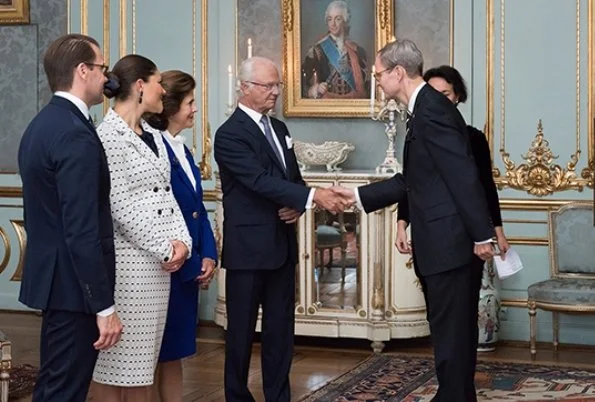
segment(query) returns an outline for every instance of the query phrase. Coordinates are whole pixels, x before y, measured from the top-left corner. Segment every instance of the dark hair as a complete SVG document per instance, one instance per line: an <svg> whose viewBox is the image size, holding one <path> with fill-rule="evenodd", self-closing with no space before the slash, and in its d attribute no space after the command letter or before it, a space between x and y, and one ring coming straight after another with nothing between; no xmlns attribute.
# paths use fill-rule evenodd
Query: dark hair
<svg viewBox="0 0 595 402"><path fill-rule="evenodd" d="M43 64L50 88L52 92L61 91L67 91L71 89L73 83L74 73L74 69L81 63L94 63L96 55L92 45L99 47L98 41L88 36L80 34L69 34L60 37L50 44L44 56ZM88 66L92 69L95 66Z"/></svg>
<svg viewBox="0 0 595 402"><path fill-rule="evenodd" d="M139 55L131 54L123 57L115 64L113 70L107 74L110 84L104 87L104 95L109 98L115 97L118 100L122 101L128 99L132 91L131 91L134 84L138 79L142 79L145 83L149 80L150 76L154 75L157 70L156 65L149 59Z"/></svg>
<svg viewBox="0 0 595 402"><path fill-rule="evenodd" d="M454 68L447 65L443 65L438 67L427 70L423 76L424 81L428 82L432 78L441 78L453 86L453 90L458 99L459 102L464 103L468 97L466 85L460 73Z"/></svg>
<svg viewBox="0 0 595 402"><path fill-rule="evenodd" d="M194 90L196 86L196 82L190 74L177 70L171 70L162 73L161 76L162 79L161 84L166 93L163 97L163 111L160 113L147 114L144 118L151 126L159 130L163 131L167 129L169 123L169 119L179 111L184 98Z"/></svg>

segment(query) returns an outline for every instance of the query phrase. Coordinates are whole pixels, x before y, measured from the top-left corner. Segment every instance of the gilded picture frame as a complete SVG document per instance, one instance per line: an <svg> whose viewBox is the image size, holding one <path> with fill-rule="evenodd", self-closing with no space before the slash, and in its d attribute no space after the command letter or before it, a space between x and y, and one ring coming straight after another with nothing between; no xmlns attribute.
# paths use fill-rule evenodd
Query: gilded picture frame
<svg viewBox="0 0 595 402"><path fill-rule="evenodd" d="M30 22L29 9L29 0L0 0L0 25L9 24L27 24Z"/></svg>
<svg viewBox="0 0 595 402"><path fill-rule="evenodd" d="M376 52L394 38L394 6L392 0L373 0L369 1L353 0L334 1L330 0L282 0L283 34L284 38L283 57L283 112L286 117L327 117L360 118L368 117L370 108L370 86L372 69ZM333 20L346 5L348 16L347 26L340 35L343 39L336 41L333 32L337 33Z"/></svg>

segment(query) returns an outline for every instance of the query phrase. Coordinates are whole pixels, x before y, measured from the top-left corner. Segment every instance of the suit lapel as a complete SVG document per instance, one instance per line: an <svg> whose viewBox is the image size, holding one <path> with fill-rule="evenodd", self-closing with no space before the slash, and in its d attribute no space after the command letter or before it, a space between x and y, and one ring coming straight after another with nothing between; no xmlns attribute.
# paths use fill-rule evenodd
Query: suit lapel
<svg viewBox="0 0 595 402"><path fill-rule="evenodd" d="M51 103L69 110L83 123L93 132L95 133L96 129L94 125L90 123L88 119L87 119L76 105L69 100L55 95L51 98L50 103Z"/></svg>
<svg viewBox="0 0 595 402"><path fill-rule="evenodd" d="M243 124L244 129L254 136L260 142L262 146L266 151L268 155L284 174L286 175L285 167L283 166L281 160L280 162L275 153L258 124L248 116L245 112L238 108L236 112L238 115L238 121ZM281 141L282 148L283 145Z"/></svg>
<svg viewBox="0 0 595 402"><path fill-rule="evenodd" d="M81 124L88 128L98 143L103 151L103 146L97 134L96 127L92 124L89 121L75 104L68 100L59 96L54 96L51 98L50 103L63 108L67 109L73 113L76 119L75 124ZM101 152L101 157L107 167L108 162L106 157L105 152Z"/></svg>
<svg viewBox="0 0 595 402"><path fill-rule="evenodd" d="M153 134L158 150L160 156L157 156L143 141L121 118L113 109L110 109L104 119L105 122L113 126L115 130L123 136L124 141L128 142L133 145L142 157L154 165L159 172L169 180L170 171L167 166L168 160L165 156L166 149L162 141L159 141L159 138L155 138L159 133L153 129L145 122L141 120L141 124L144 130Z"/></svg>
<svg viewBox="0 0 595 402"><path fill-rule="evenodd" d="M419 108L421 102L426 95L429 87L428 83L420 89L416 98L412 114L408 122L408 130L405 139L403 154L403 170L404 174L406 173L409 156L410 147L415 139L416 114Z"/></svg>
<svg viewBox="0 0 595 402"><path fill-rule="evenodd" d="M184 170L181 164L172 148L165 138L163 138L163 142L167 151L172 168L172 172L177 175L182 182L188 187L192 194L196 197L197 193L196 188L193 188L192 184ZM193 165L191 162L191 167Z"/></svg>
<svg viewBox="0 0 595 402"><path fill-rule="evenodd" d="M190 165L196 183L196 187L194 189L195 197L199 200L197 201L202 201L201 180L201 173L196 164L194 160L193 156L188 149L184 146L185 150L186 157Z"/></svg>
<svg viewBox="0 0 595 402"><path fill-rule="evenodd" d="M287 142L285 137L289 135L288 134L283 126L277 119L271 118L272 125L274 129L275 133L283 151L287 176L288 178L292 178L294 173L295 173L292 168L294 165L292 162L292 158L294 157L293 152L289 150L287 146Z"/></svg>

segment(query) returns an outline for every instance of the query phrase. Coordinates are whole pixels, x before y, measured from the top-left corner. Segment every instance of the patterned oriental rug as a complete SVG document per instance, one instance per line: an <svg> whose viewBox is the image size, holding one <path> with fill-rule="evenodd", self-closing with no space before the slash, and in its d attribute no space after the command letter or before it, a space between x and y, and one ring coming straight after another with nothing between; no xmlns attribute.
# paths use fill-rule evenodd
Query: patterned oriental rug
<svg viewBox="0 0 595 402"><path fill-rule="evenodd" d="M301 402L337 402L358 401L391 402L395 401L412 402L430 401L437 389L433 360L428 358L409 356L373 355L352 370L304 398ZM524 364L520 363L478 362L476 377L476 385L478 401L567 401L578 402L595 401L595 372L577 368Z"/></svg>
<svg viewBox="0 0 595 402"><path fill-rule="evenodd" d="M9 401L14 401L27 396L33 392L38 370L36 367L27 364L23 364L18 366L13 366L9 371L10 378L9 379Z"/></svg>

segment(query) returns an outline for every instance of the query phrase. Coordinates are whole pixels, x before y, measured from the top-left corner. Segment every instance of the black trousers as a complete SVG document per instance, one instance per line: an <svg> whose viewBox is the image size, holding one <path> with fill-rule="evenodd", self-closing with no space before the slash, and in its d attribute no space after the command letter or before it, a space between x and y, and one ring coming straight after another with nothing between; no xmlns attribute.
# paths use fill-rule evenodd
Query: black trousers
<svg viewBox="0 0 595 402"><path fill-rule="evenodd" d="M33 395L32 402L84 402L86 399L98 353L93 346L99 335L95 315L55 310L43 311L40 346L40 368Z"/></svg>
<svg viewBox="0 0 595 402"><path fill-rule="evenodd" d="M262 306L261 361L263 377L264 394L267 402L290 402L290 394L289 373L293 356L295 293L295 263L288 263L277 270L226 270L226 293L227 325L225 355L225 372L224 377L226 402L254 402L247 385L252 346L259 307Z"/></svg>
<svg viewBox="0 0 595 402"><path fill-rule="evenodd" d="M481 283L483 263L479 258L475 258L472 263L453 270L420 278L426 299L435 361L435 368L439 386L438 392L432 401L451 402L473 402L477 401L474 380L477 357L478 335L478 306Z"/></svg>

